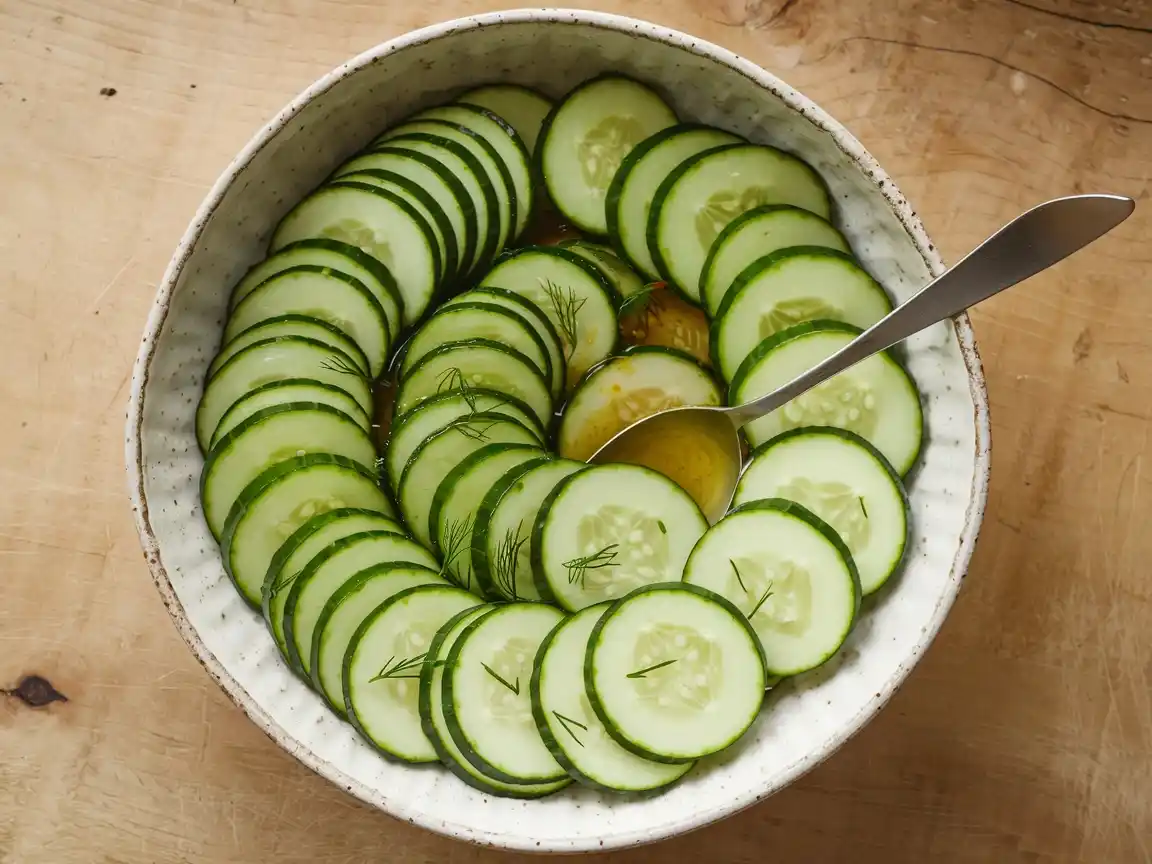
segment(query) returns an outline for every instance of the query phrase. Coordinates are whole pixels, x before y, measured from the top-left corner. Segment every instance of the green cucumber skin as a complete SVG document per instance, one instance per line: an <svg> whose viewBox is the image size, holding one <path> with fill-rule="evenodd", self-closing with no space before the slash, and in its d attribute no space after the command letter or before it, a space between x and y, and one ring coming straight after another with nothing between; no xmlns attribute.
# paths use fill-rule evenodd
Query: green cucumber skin
<svg viewBox="0 0 1152 864"><path fill-rule="evenodd" d="M725 388L714 370L703 364L699 359L685 351L671 346L659 345L636 345L612 354L588 369L575 384L565 402L564 410L558 419L563 422L564 413L575 400L581 388L585 386L593 375L613 361L621 358L649 354L661 354L693 364L716 388L722 403L725 395Z"/></svg>
<svg viewBox="0 0 1152 864"><path fill-rule="evenodd" d="M517 304L525 310L524 314L541 324L555 344L561 351L561 357L563 344L550 319L533 303L518 293L495 286L479 286L469 290L476 292L479 302L483 302L483 294L490 294L494 296L499 296Z"/></svg>
<svg viewBox="0 0 1152 864"><path fill-rule="evenodd" d="M613 310L618 308L622 299L616 289L602 272L590 261L560 246L531 245L505 251L492 262L492 268L505 261L529 254L542 254L554 256L574 264L579 267L593 279L605 293Z"/></svg>
<svg viewBox="0 0 1152 864"><path fill-rule="evenodd" d="M221 555L225 570L241 597L255 610L261 611L261 606L248 597L232 572L230 548L237 527L249 507L277 480L297 470L317 465L334 465L354 472L371 481L379 488L378 478L358 463L344 457L326 453L312 453L281 462L268 468L249 484L233 504L220 539Z"/></svg>
<svg viewBox="0 0 1152 864"><path fill-rule="evenodd" d="M532 529L531 552L531 563L534 582L543 602L562 608L545 575L543 559L543 547L542 538L551 506L574 477L578 477L584 472L580 471L561 480L548 496L543 500Z"/></svg>
<svg viewBox="0 0 1152 864"><path fill-rule="evenodd" d="M319 327L332 333L347 345L333 346L354 357L356 367L369 374L369 363L367 357L350 335L328 321L299 313L287 313L256 322L233 336L231 340L222 343L217 353L222 352L230 343L250 332L268 325L287 322L300 322ZM273 275L288 272L296 268L287 268ZM264 283L260 283L252 289L252 293ZM334 272L333 268L326 268ZM211 373L208 377L215 377Z"/></svg>
<svg viewBox="0 0 1152 864"><path fill-rule="evenodd" d="M529 198L528 202L520 201L513 184L511 196L517 206L512 215L518 216L520 207L526 207L525 226L531 226L536 216L536 196L538 178L533 169L533 155L529 152L525 143L513 127L496 113L485 107L469 103L457 101L450 103L453 107L465 108L487 117L497 123L509 136L522 155L530 179ZM514 218L512 222L513 232L509 239L510 244L519 238L521 232L514 231L518 219ZM511 180L510 170L507 177ZM499 159L500 164L504 164L503 160Z"/></svg>
<svg viewBox="0 0 1152 864"><path fill-rule="evenodd" d="M760 454L790 439L813 434L832 435L854 443L869 452L885 470L900 498L905 518L905 531L899 555L885 579L869 596L876 596L902 571L906 561L911 539L912 511L906 487L899 473L875 446L865 439L852 431L838 427L806 426L787 430L768 440L753 450L748 457L749 463ZM856 582L859 589L860 582L857 574ZM859 598L856 604L859 608L860 602ZM848 559L852 560L849 552Z"/></svg>
<svg viewBox="0 0 1152 864"><path fill-rule="evenodd" d="M552 461L557 457L547 455L515 466L490 488L477 509L473 531L472 569L479 588L485 596L496 597L504 596L496 588L491 573L487 551L487 540L489 523L496 508L508 490L515 486L522 476L534 468Z"/></svg>
<svg viewBox="0 0 1152 864"><path fill-rule="evenodd" d="M593 685L593 648L596 644L606 623L623 603L634 597L645 593L670 590L684 590L706 598L723 607L746 631L760 658L766 681L771 677L759 638L742 612L730 601L715 592L697 585L681 582L665 582L640 587L614 602L596 624L590 636L584 666L584 685L592 708L611 737L623 748L642 758L665 764L682 764L698 761L699 757L689 759L672 758L646 750L621 734L611 721ZM739 737L726 745L724 749L732 746L738 741Z"/></svg>
<svg viewBox="0 0 1152 864"><path fill-rule="evenodd" d="M458 720L453 700L453 679L452 670L457 665L462 648L466 644L468 636L478 628L481 623L491 616L511 610L514 604L501 604L490 612L480 616L469 624L460 635L450 651L445 661L445 671L442 681L442 695L445 724L453 735L454 742L468 761L480 772L502 782L517 785L533 785L554 783L568 778L566 774L555 777L526 780L506 773L487 762L475 749L467 739Z"/></svg>

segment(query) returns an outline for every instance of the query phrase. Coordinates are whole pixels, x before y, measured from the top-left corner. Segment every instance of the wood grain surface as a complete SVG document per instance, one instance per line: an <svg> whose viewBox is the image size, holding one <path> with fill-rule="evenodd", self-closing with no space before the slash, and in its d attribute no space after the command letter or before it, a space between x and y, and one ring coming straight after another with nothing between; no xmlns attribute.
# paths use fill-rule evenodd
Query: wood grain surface
<svg viewBox="0 0 1152 864"><path fill-rule="evenodd" d="M1152 467L1146 469L1152 404L1152 4L1142 0L586 0L585 5L654 20L715 41L759 62L818 101L863 140L913 201L946 259L953 260L1018 211L1051 195L1110 190L1141 199L1135 216L1089 252L981 307L974 316L991 398L994 468L989 508L966 587L935 645L887 710L827 763L776 797L719 825L658 846L592 858L597 861L836 862L1142 862L1152 858ZM295 93L350 55L419 25L500 7L476 0L0 0L0 686L13 689L0 696L0 861L10 864L225 862L498 862L518 858L449 841L388 819L328 785L266 739L218 690L181 643L150 582L130 519L124 481L122 427L131 365L157 282L181 233L211 183L245 141ZM66 701L42 688L16 686L27 675L40 674Z"/></svg>

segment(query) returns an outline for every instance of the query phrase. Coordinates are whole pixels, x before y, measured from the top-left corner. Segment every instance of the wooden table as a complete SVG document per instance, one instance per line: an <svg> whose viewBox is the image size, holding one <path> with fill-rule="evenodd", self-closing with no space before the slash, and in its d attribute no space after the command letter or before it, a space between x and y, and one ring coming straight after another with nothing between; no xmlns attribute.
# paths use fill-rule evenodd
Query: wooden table
<svg viewBox="0 0 1152 864"><path fill-rule="evenodd" d="M1152 861L1152 473L1145 468L1152 411L1152 201L1152 3L1131 0L585 0L587 5L658 21L722 44L760 62L814 98L857 133L913 201L949 261L1019 210L1049 196L1084 190L1123 192L1145 202L1130 221L1085 254L982 307L974 316L990 387L995 465L989 506L966 588L934 647L884 713L828 763L762 806L675 842L595 860L758 862ZM124 481L122 426L131 364L153 293L171 251L208 187L250 135L297 91L350 55L419 25L497 7L496 0L0 0L0 587L0 687L37 672L67 698L33 710L15 692L0 698L0 862L109 862L496 862L514 858L442 839L375 813L315 776L266 739L215 687L180 641L149 581L130 518Z"/></svg>

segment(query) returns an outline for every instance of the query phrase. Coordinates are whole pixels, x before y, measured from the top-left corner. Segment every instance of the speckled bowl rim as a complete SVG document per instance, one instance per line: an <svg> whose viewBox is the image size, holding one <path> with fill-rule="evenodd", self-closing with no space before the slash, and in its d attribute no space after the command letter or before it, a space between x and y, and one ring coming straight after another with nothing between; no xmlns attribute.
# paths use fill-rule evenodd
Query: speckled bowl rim
<svg viewBox="0 0 1152 864"><path fill-rule="evenodd" d="M486 13L427 26L376 46L334 69L298 95L248 142L212 187L178 245L157 291L133 370L126 426L126 457L130 496L137 528L153 581L179 632L207 672L260 729L309 768L364 801L396 817L432 831L474 843L528 851L529 844L518 844L505 835L450 825L408 808L400 797L387 800L378 791L360 783L316 755L277 724L204 645L176 595L151 524L145 492L142 426L149 371L178 280L208 221L231 186L260 151L312 100L359 70L393 54L457 32L500 25L538 22L598 27L658 42L723 64L770 92L832 138L838 147L862 169L880 191L934 276L946 269L917 215L886 173L855 137L822 109L769 72L730 51L684 33L636 19L591 11L535 8ZM990 432L986 384L972 329L966 314L954 319L955 331L968 374L970 393L974 405L975 463L965 522L953 559L947 589L910 654L880 692L836 736L760 789L701 809L661 828L619 833L607 838L588 837L585 843L566 846L565 851L600 851L654 842L717 822L780 790L822 762L867 724L892 697L934 638L953 604L970 560L985 509L990 468ZM530 851L553 851L534 846Z"/></svg>

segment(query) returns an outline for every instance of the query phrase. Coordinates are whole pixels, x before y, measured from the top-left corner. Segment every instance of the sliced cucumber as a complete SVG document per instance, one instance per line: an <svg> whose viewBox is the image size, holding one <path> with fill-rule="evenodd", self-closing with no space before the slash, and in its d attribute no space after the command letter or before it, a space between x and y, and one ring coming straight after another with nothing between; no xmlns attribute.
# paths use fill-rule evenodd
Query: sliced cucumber
<svg viewBox="0 0 1152 864"><path fill-rule="evenodd" d="M301 265L277 273L251 291L235 308L224 332L224 341L228 341L260 322L286 315L302 315L320 319L334 325L354 340L368 360L370 374L374 379L385 367L391 345L386 314L367 287L354 278L334 269L310 265Z"/></svg>
<svg viewBox="0 0 1152 864"><path fill-rule="evenodd" d="M789 204L807 209L826 219L831 215L829 197L822 180L811 167L796 157L766 145L737 144L708 150L687 159L664 180L656 191L647 226L648 247L658 272L693 302L700 302L700 276L707 253L722 229L740 214L764 204Z"/></svg>
<svg viewBox="0 0 1152 864"><path fill-rule="evenodd" d="M644 280L609 247L582 240L573 240L558 244L562 247L593 263L614 288L623 301L644 288Z"/></svg>
<svg viewBox="0 0 1152 864"><path fill-rule="evenodd" d="M619 338L616 313L617 299L609 283L596 267L572 252L554 247L527 247L508 254L482 280L481 285L499 287L519 294L536 305L550 320L561 339L567 363L567 382L570 387L590 368L610 354Z"/></svg>
<svg viewBox="0 0 1152 864"><path fill-rule="evenodd" d="M456 745L446 725L443 709L444 660L460 635L471 622L493 610L493 606L486 606L461 612L439 630L426 655L420 674L420 714L424 731L444 765L465 783L484 792L503 797L526 798L538 798L562 789L571 782L568 778L551 783L541 784L505 783L485 775L468 760Z"/></svg>
<svg viewBox="0 0 1152 864"><path fill-rule="evenodd" d="M346 680L344 675L346 656L360 627L383 603L401 592L420 586L434 586L447 587L447 583L432 569L399 563L385 563L360 571L339 589L326 603L317 622L312 639L310 663L312 685L338 714L346 717ZM409 666L397 673L418 677L418 662L415 669ZM418 688L412 685L411 695L414 707ZM426 647L428 638L421 643Z"/></svg>
<svg viewBox="0 0 1152 864"><path fill-rule="evenodd" d="M552 379L551 361L546 345L527 320L514 312L498 305L477 302L456 304L439 310L426 322L408 343L400 369L401 378L405 377L417 362L443 344L459 340L483 339L499 343L513 349L528 358L547 383Z"/></svg>
<svg viewBox="0 0 1152 864"><path fill-rule="evenodd" d="M497 251L504 248L510 241L515 224L515 190L507 168L497 152L484 137L461 124L449 121L429 120L410 120L386 132L376 140L375 144L391 144L396 137L414 134L428 134L454 141L469 151L479 165L482 173L490 182L496 198L496 207L488 211L490 218L495 218L499 227Z"/></svg>
<svg viewBox="0 0 1152 864"><path fill-rule="evenodd" d="M434 495L429 517L429 531L447 574L456 584L469 590L482 592L483 588L475 583L472 564L476 522L477 503L502 476L515 467L544 455L544 451L534 446L519 444L489 444L467 457L441 481Z"/></svg>
<svg viewBox="0 0 1152 864"><path fill-rule="evenodd" d="M275 274L289 268L309 264L339 270L358 280L369 288L387 314L390 336L393 341L398 338L404 317L403 302L391 272L381 262L352 245L331 238L319 237L305 239L289 244L252 267L234 288L230 303L233 308L253 289Z"/></svg>
<svg viewBox="0 0 1152 864"><path fill-rule="evenodd" d="M639 586L679 579L691 549L708 527L704 516L690 496L665 476L638 465L608 464L595 466L562 480L539 510L532 542L533 569L540 596L572 612L606 600L618 599Z"/></svg>
<svg viewBox="0 0 1152 864"><path fill-rule="evenodd" d="M463 276L471 266L476 254L478 227L474 202L464 184L440 161L426 154L397 147L384 146L357 156L338 168L334 175L336 179L354 179L358 172L371 171L385 171L402 176L422 188L436 201L451 227L458 251L458 260L455 268L446 268L448 273Z"/></svg>
<svg viewBox="0 0 1152 864"><path fill-rule="evenodd" d="M427 109L414 116L413 120L439 120L454 123L471 130L483 138L498 156L504 169L500 175L509 189L512 205L513 238L519 236L529 224L534 198L534 192L530 167L530 155L524 143L513 127L494 113L485 108L471 104L454 104Z"/></svg>
<svg viewBox="0 0 1152 864"><path fill-rule="evenodd" d="M718 406L724 404L724 394L712 375L690 355L668 348L656 346L644 346L629 349L621 356L610 359L585 376L565 405L558 436L558 451L564 458L586 461L616 434L641 419L663 410L687 405Z"/></svg>
<svg viewBox="0 0 1152 864"><path fill-rule="evenodd" d="M456 102L474 105L487 109L503 119L515 130L530 154L535 152L537 140L544 122L554 104L539 92L523 86L511 84L492 84L478 87L468 91L457 98Z"/></svg>
<svg viewBox="0 0 1152 864"><path fill-rule="evenodd" d="M249 484L231 509L221 542L223 560L227 571L245 599L255 607L260 601L261 589L270 564L281 545L308 519L323 512L349 507L369 509L389 515L393 508L380 489L375 474L352 460L330 454L312 453L275 464Z"/></svg>
<svg viewBox="0 0 1152 864"><path fill-rule="evenodd" d="M533 528L541 505L561 480L587 467L584 463L546 457L528 461L507 472L484 496L477 510L472 549L472 567L478 583L487 595L512 600L541 600L533 577L531 550Z"/></svg>
<svg viewBox="0 0 1152 864"><path fill-rule="evenodd" d="M340 508L321 513L307 520L282 543L270 562L263 581L261 593L262 612L280 650L287 658L287 647L284 639L283 612L291 584L299 573L315 556L338 540L367 531L389 531L403 536L406 532L395 519L380 512L359 508Z"/></svg>
<svg viewBox="0 0 1152 864"><path fill-rule="evenodd" d="M621 164L635 146L653 134L676 123L675 113L652 89L638 82L616 75L606 75L586 82L570 92L549 116L542 131L539 153L541 170L548 193L559 210L582 230L601 235L606 234L605 203L606 193Z"/></svg>
<svg viewBox="0 0 1152 864"><path fill-rule="evenodd" d="M714 366L730 381L743 361L763 340L797 324L817 320L840 321L861 328L868 328L890 312L893 305L882 287L848 255L819 247L789 247L756 260L743 271L732 284L711 328L710 340Z"/></svg>
<svg viewBox="0 0 1152 864"><path fill-rule="evenodd" d="M858 614L861 596L860 582L851 555L833 529L799 504L781 499L750 500L723 518L698 542L684 570L684 583L711 589L727 598L746 616L762 645L768 673L781 676L794 675L822 664L838 650L849 634Z"/></svg>
<svg viewBox="0 0 1152 864"><path fill-rule="evenodd" d="M212 437L209 450L213 449L221 438L253 415L269 407L290 403L308 402L323 404L336 409L349 417L367 434L371 429L371 419L356 401L344 390L332 385L309 379L288 379L281 381L274 381L256 388L233 404L221 418Z"/></svg>
<svg viewBox="0 0 1152 864"><path fill-rule="evenodd" d="M401 511L414 536L431 549L432 541L429 531L429 518L435 493L441 481L468 456L486 445L496 443L515 443L535 446L539 442L533 433L509 417L495 412L481 412L453 422L433 434L416 449L406 464L399 481L397 495Z"/></svg>
<svg viewBox="0 0 1152 864"><path fill-rule="evenodd" d="M366 377L349 372L355 369L355 361L330 345L307 337L283 336L258 341L241 350L223 364L206 384L204 393L197 408L196 421L197 440L202 451L206 450L221 419L228 409L251 391L274 381L298 378L309 378L344 389L351 395L365 412L371 412L373 405L371 391Z"/></svg>
<svg viewBox="0 0 1152 864"><path fill-rule="evenodd" d="M441 263L441 279L449 283L458 275L459 263L459 250L453 224L437 199L419 184L396 172L379 169L364 169L340 176L340 182L354 182L389 190L405 201L422 216L432 229Z"/></svg>
<svg viewBox="0 0 1152 864"><path fill-rule="evenodd" d="M800 503L834 529L850 552L858 571L864 595L871 594L883 586L902 563L909 537L909 504L902 480L881 453L864 439L848 430L829 427L802 427L783 433L756 449L738 484L733 503L734 507L757 499L780 498Z"/></svg>
<svg viewBox="0 0 1152 864"><path fill-rule="evenodd" d="M741 137L725 131L695 124L682 124L657 132L636 146L620 166L607 193L605 210L608 233L619 253L648 279L656 280L661 278L648 248L647 225L656 190L683 161L699 153L719 146L740 143Z"/></svg>
<svg viewBox="0 0 1152 864"><path fill-rule="evenodd" d="M403 302L404 326L410 326L423 315L440 281L441 267L436 239L430 225L410 204L388 190L361 183L337 181L328 184L304 200L283 219L271 240L271 251L276 251L297 240L314 237L329 237L356 246L388 268L395 278Z"/></svg>
<svg viewBox="0 0 1152 864"><path fill-rule="evenodd" d="M244 348L259 341L280 336L301 336L331 345L353 359L356 367L366 375L370 374L370 365L366 356L359 346L343 329L325 320L307 315L287 314L261 320L227 340L208 368L209 379L229 359Z"/></svg>
<svg viewBox="0 0 1152 864"><path fill-rule="evenodd" d="M464 187L471 201L476 215L477 235L471 260L471 273L488 263L497 253L500 245L499 203L495 187L484 167L468 148L444 135L410 131L392 138L372 151L388 152L395 149L425 155L443 165Z"/></svg>
<svg viewBox="0 0 1152 864"><path fill-rule="evenodd" d="M715 318L733 281L750 265L759 259L788 247L801 246L823 247L850 254L850 246L837 229L823 218L799 207L768 204L746 211L727 224L712 243L704 263L700 278L700 297L709 314Z"/></svg>
<svg viewBox="0 0 1152 864"><path fill-rule="evenodd" d="M545 746L533 721L529 691L534 659L541 642L564 617L560 611L540 603L507 603L467 624L446 657L442 696L445 725L460 752L479 772L507 783L554 783L566 778L565 772Z"/></svg>
<svg viewBox="0 0 1152 864"><path fill-rule="evenodd" d="M201 500L206 520L214 536L219 538L232 508L248 485L266 470L277 463L311 452L332 453L355 461L368 470L374 469L376 455L374 445L362 428L349 416L334 408L318 403L287 403L268 407L250 417L223 437L208 455L201 476Z"/></svg>
<svg viewBox="0 0 1152 864"><path fill-rule="evenodd" d="M426 549L406 537L385 530L363 532L337 540L315 556L293 579L284 605L284 633L289 663L307 679L311 676L311 647L316 625L327 602L338 590L359 572L382 563L410 563L436 571L440 565Z"/></svg>
<svg viewBox="0 0 1152 864"><path fill-rule="evenodd" d="M918 457L922 441L923 421L919 394L909 375L886 351L866 359L817 386L768 415L745 426L742 431L753 446L760 445L781 432L802 426L821 425L849 429L872 443L902 476L908 473ZM730 388L730 404L743 404L788 383L853 340L862 331L840 322L819 321L794 326L763 341L739 368Z"/></svg>
<svg viewBox="0 0 1152 864"><path fill-rule="evenodd" d="M593 710L617 744L643 758L670 763L689 762L733 745L754 722L764 697L767 671L757 635L739 609L719 594L698 586L675 582L639 588L616 603L595 623L584 662L585 687Z"/></svg>
<svg viewBox="0 0 1152 864"><path fill-rule="evenodd" d="M552 371L551 390L554 400L560 399L564 391L566 372L566 363L561 339L551 321L539 306L517 293L498 287L487 286L475 288L447 301L442 305L441 310L465 303L480 302L491 305L497 305L521 316L534 330L541 339L547 350Z"/></svg>
<svg viewBox="0 0 1152 864"><path fill-rule="evenodd" d="M418 763L436 761L437 752L423 730L419 707L419 685L420 669L431 640L445 623L464 611L476 608L483 601L461 589L446 585L426 585L401 591L369 611L351 639L342 667L342 698L349 719L361 734L384 753L407 762Z"/></svg>
<svg viewBox="0 0 1152 864"><path fill-rule="evenodd" d="M553 413L553 404L548 382L527 356L501 343L484 339L470 339L463 341L445 343L425 355L410 369L398 388L395 405L397 413L402 415L436 394L450 390L470 387L491 390L506 394L529 406L541 426L548 426Z"/></svg>
<svg viewBox="0 0 1152 864"><path fill-rule="evenodd" d="M401 474L411 455L419 445L433 434L453 422L475 413L487 412L501 414L518 422L527 429L543 444L546 437L530 409L512 398L494 391L475 388L449 390L429 398L407 413L394 419L390 432L385 458L390 484L394 490L398 487Z"/></svg>
<svg viewBox="0 0 1152 864"><path fill-rule="evenodd" d="M531 695L534 720L546 746L569 775L584 785L607 791L637 792L662 788L681 778L695 763L668 764L645 759L622 747L608 733L591 707L584 683L584 665L591 634L610 604L599 604L585 609L556 626L540 646L531 681Z"/></svg>

